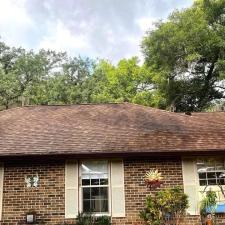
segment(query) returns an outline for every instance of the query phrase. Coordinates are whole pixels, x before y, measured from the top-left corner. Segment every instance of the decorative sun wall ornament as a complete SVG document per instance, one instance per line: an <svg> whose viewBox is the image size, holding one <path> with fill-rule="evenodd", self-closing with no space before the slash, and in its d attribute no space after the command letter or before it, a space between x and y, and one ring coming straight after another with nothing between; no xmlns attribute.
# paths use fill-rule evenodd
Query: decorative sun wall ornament
<svg viewBox="0 0 225 225"><path fill-rule="evenodd" d="M144 179L145 183L147 186L148 187L152 189L152 188L156 188L161 186L163 178L161 174L161 173L158 172L158 170L151 170L147 172L146 173Z"/></svg>
<svg viewBox="0 0 225 225"><path fill-rule="evenodd" d="M30 176L25 176L25 181L27 185L28 188L34 187L38 187L39 183L39 179L38 175L28 175Z"/></svg>

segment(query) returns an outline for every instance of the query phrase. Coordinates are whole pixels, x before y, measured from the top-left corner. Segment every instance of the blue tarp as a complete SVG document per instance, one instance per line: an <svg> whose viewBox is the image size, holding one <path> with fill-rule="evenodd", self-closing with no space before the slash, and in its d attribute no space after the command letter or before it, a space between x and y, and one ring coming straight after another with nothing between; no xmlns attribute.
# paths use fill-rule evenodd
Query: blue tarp
<svg viewBox="0 0 225 225"><path fill-rule="evenodd" d="M214 206L213 208L209 207L207 210L207 213L212 213L210 212L217 213L225 213L225 203L218 203L215 209L214 210Z"/></svg>

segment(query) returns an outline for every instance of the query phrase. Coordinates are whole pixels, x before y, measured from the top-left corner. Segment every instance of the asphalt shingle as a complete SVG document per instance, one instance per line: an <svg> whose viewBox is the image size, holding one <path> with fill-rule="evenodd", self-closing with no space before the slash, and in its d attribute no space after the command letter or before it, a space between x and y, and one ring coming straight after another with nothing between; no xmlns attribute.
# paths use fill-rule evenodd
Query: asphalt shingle
<svg viewBox="0 0 225 225"><path fill-rule="evenodd" d="M225 152L225 112L217 113L203 113L188 115L174 113L148 107L126 103L119 104L90 104L66 106L33 106L11 109L0 112L0 156L49 155L71 154L69 155L89 154L140 153L156 153L163 152L167 153L186 152L218 151Z"/></svg>

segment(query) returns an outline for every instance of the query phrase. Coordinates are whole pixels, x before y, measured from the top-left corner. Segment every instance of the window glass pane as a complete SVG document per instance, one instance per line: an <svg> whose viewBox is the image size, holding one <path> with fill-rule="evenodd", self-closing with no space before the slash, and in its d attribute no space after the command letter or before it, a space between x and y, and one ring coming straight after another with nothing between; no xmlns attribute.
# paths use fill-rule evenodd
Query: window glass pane
<svg viewBox="0 0 225 225"><path fill-rule="evenodd" d="M83 199L87 199L86 200L91 198L91 191L90 193L91 189L92 188L83 188Z"/></svg>
<svg viewBox="0 0 225 225"><path fill-rule="evenodd" d="M90 179L82 179L82 185L85 186L90 185Z"/></svg>
<svg viewBox="0 0 225 225"><path fill-rule="evenodd" d="M92 187L91 190L91 199L99 199L100 197L100 188L98 187Z"/></svg>
<svg viewBox="0 0 225 225"><path fill-rule="evenodd" d="M91 200L92 213L93 212L102 212L101 209L101 201L96 199L97 200Z"/></svg>
<svg viewBox="0 0 225 225"><path fill-rule="evenodd" d="M225 185L225 180L223 179L219 179L217 180L218 184L223 185Z"/></svg>
<svg viewBox="0 0 225 225"><path fill-rule="evenodd" d="M101 199L108 199L108 188L106 187L100 187L100 193Z"/></svg>
<svg viewBox="0 0 225 225"><path fill-rule="evenodd" d="M91 179L99 179L103 177L103 174L102 173L98 173L94 174L93 173L90 175Z"/></svg>
<svg viewBox="0 0 225 225"><path fill-rule="evenodd" d="M91 179L91 185L99 185L99 179Z"/></svg>
<svg viewBox="0 0 225 225"><path fill-rule="evenodd" d="M211 172L207 173L207 178L210 179L215 179L216 177L216 173L214 172Z"/></svg>
<svg viewBox="0 0 225 225"><path fill-rule="evenodd" d="M100 185L107 185L108 183L108 179L100 179Z"/></svg>
<svg viewBox="0 0 225 225"><path fill-rule="evenodd" d="M90 175L88 174L82 174L82 179L90 179Z"/></svg>
<svg viewBox="0 0 225 225"><path fill-rule="evenodd" d="M206 179L206 173L199 173L199 179Z"/></svg>
<svg viewBox="0 0 225 225"><path fill-rule="evenodd" d="M211 179L213 180L208 180L208 185L216 185L217 183L215 179Z"/></svg>
<svg viewBox="0 0 225 225"><path fill-rule="evenodd" d="M91 211L91 205L90 200L83 200L83 212L88 213L92 212Z"/></svg>
<svg viewBox="0 0 225 225"><path fill-rule="evenodd" d="M108 169L108 162L106 161L85 161L82 163L81 170L82 174L89 173L98 173L96 174L106 173L107 175Z"/></svg>
<svg viewBox="0 0 225 225"><path fill-rule="evenodd" d="M225 174L222 172L217 172L216 174L217 178L224 178L225 176L224 177Z"/></svg>
<svg viewBox="0 0 225 225"><path fill-rule="evenodd" d="M200 180L200 186L206 186L207 185L207 181L205 180Z"/></svg>
<svg viewBox="0 0 225 225"><path fill-rule="evenodd" d="M101 212L108 212L108 200L102 200L101 203Z"/></svg>
<svg viewBox="0 0 225 225"><path fill-rule="evenodd" d="M92 200L91 202L91 206L92 212L99 213L104 213L108 212L108 200Z"/></svg>

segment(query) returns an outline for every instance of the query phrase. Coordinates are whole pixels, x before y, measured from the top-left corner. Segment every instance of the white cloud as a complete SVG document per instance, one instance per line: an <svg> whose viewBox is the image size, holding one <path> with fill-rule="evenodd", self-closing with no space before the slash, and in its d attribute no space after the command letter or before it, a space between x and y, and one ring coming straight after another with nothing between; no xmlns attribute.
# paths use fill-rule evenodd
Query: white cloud
<svg viewBox="0 0 225 225"><path fill-rule="evenodd" d="M8 25L13 25L9 23L13 22L14 25L16 23L17 25L24 26L31 25L32 23L31 19L29 17L26 12L25 5L25 0L18 1L0 0L0 24L4 24L7 20Z"/></svg>
<svg viewBox="0 0 225 225"><path fill-rule="evenodd" d="M29 16L26 11L25 4L26 0L14 1L16 0L11 1L7 0L0 0L0 34L3 39L9 44L12 45L21 45L21 44L24 40L24 35L29 28L33 26L33 24L32 20Z"/></svg>
<svg viewBox="0 0 225 225"><path fill-rule="evenodd" d="M74 34L59 20L55 22L57 23L49 23L48 28L48 32L43 38L40 42L39 46L36 48L52 49L58 51L67 51L71 53L75 51L84 49L88 48L88 41L87 41L85 36L81 34Z"/></svg>
<svg viewBox="0 0 225 225"><path fill-rule="evenodd" d="M141 58L140 45L143 36L147 30L154 29L154 23L160 18L164 19L173 9L191 5L193 0L142 0L144 1L136 0L71 0L0 0L0 35L7 44L13 46L21 46L29 49L31 48L36 50L40 48L51 49L58 51L67 51L71 56L75 56L79 54L95 58L106 58L115 63L122 58L137 55Z"/></svg>
<svg viewBox="0 0 225 225"><path fill-rule="evenodd" d="M148 30L153 30L155 27L155 23L159 20L156 18L146 17L143 17L136 19L136 21L135 21L139 27L143 32L146 32Z"/></svg>

